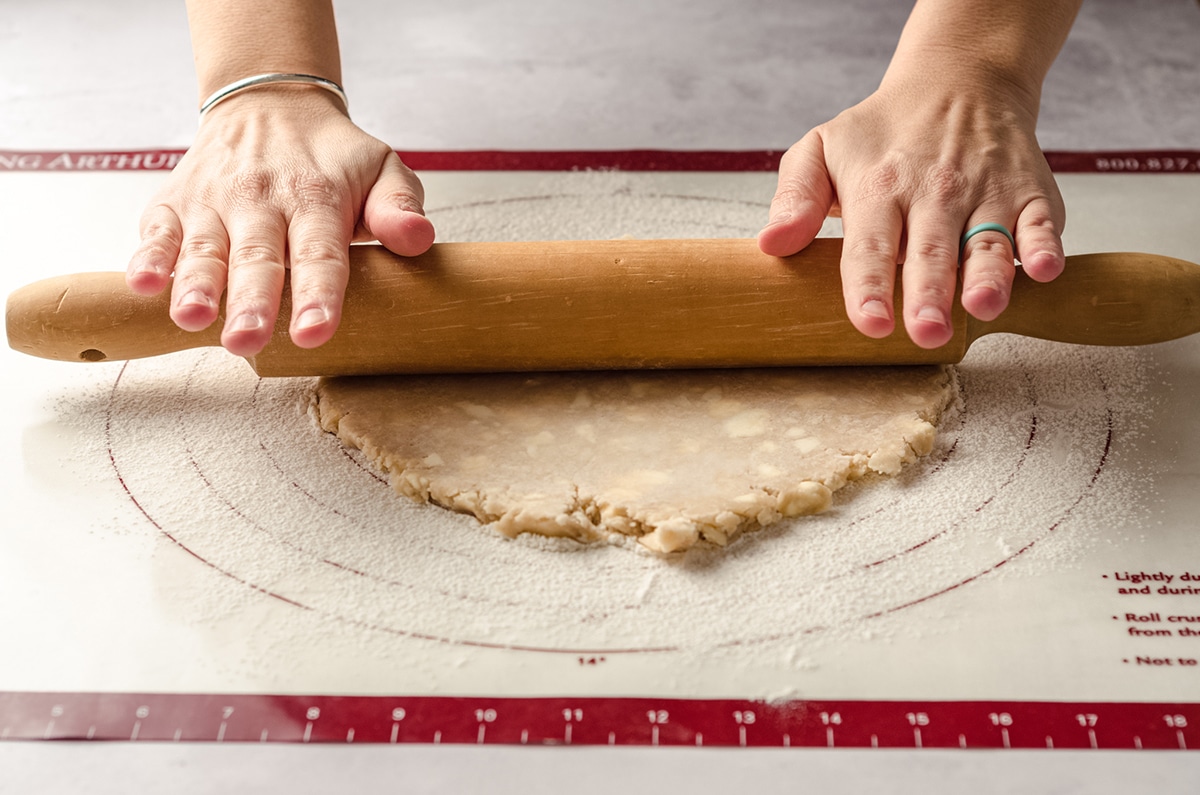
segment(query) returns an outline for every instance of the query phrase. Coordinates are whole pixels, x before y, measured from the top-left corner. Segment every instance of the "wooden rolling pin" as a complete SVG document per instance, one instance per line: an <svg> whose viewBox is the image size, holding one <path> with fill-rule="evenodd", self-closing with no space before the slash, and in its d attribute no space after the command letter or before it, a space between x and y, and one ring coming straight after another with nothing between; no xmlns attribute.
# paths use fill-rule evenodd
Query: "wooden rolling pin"
<svg viewBox="0 0 1200 795"><path fill-rule="evenodd" d="M249 362L263 376L652 368L951 363L961 360L972 341L987 333L1006 332L1059 341L1100 345L1139 345L1164 341L1200 332L1200 266L1164 256L1131 253L1070 256L1065 273L1054 282L1038 285L1019 271L1008 311L991 323L970 318L956 303L953 341L933 351L916 347L900 327L885 340L871 340L854 329L845 316L839 274L841 239L820 239L800 254L782 259L761 254L753 240L631 240L517 243L447 243L415 258L400 258L375 245L351 248L351 276L342 323L330 343L308 351L292 345L286 332L290 309L286 295L272 342ZM204 332L181 332L168 318L168 293L148 299L130 293L120 273L88 273L48 279L17 290L7 302L7 337L12 348L42 358L88 362L145 357L219 343L221 319Z"/></svg>

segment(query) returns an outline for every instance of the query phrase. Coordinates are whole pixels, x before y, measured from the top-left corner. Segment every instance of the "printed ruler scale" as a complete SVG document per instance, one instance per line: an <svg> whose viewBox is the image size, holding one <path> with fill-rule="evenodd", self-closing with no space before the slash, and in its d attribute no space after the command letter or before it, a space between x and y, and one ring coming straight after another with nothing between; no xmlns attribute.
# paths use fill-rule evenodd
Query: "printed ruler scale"
<svg viewBox="0 0 1200 795"><path fill-rule="evenodd" d="M204 742L488 744L753 747L1197 750L1200 746L1200 703L1115 703L1020 701L901 701L835 700L775 702L649 698L513 698L212 694L57 693L0 692L0 740L58 740Z"/></svg>

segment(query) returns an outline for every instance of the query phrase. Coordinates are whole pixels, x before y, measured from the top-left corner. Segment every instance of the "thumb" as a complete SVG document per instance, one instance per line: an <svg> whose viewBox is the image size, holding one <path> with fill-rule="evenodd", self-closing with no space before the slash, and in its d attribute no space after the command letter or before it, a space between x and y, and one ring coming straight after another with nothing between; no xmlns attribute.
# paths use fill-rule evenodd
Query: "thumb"
<svg viewBox="0 0 1200 795"><path fill-rule="evenodd" d="M402 163L396 153L390 153L385 159L376 182L368 194L363 211L363 226L368 234L396 254L403 256L416 256L429 249L435 238L435 231L431 222L425 217L423 208L424 194L423 186L414 172Z"/></svg>
<svg viewBox="0 0 1200 795"><path fill-rule="evenodd" d="M825 160L823 143L818 131L812 130L788 150L781 159L777 189L770 206L768 223L758 234L759 249L771 256L789 256L806 247L818 234L833 203L834 191Z"/></svg>

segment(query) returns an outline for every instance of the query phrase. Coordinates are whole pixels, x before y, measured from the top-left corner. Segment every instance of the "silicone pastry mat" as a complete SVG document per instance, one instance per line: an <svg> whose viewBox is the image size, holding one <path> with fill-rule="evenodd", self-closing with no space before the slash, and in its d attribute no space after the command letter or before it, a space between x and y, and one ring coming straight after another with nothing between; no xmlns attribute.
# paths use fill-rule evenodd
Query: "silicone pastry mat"
<svg viewBox="0 0 1200 795"><path fill-rule="evenodd" d="M1195 748L1199 713L1200 547L1194 531L1197 503L1196 340L1137 350L1070 348L1021 339L980 340L959 368L963 406L943 424L934 453L894 481L872 481L840 493L832 511L749 534L730 547L665 560L629 547L503 539L474 520L400 498L361 458L318 431L305 410L309 380L258 380L245 364L214 349L126 363L74 365L32 360L4 350L4 531L0 536L0 613L7 651L0 659L0 737L288 741L653 743L791 745ZM775 178L767 172L525 171L428 172L429 213L444 240L750 236L762 223ZM36 278L77 270L121 268L133 244L133 222L161 173L6 173L1 197L5 292ZM1199 187L1191 175L1067 176L1062 184L1073 212L1069 250L1150 250L1196 260L1200 242L1184 216Z"/></svg>

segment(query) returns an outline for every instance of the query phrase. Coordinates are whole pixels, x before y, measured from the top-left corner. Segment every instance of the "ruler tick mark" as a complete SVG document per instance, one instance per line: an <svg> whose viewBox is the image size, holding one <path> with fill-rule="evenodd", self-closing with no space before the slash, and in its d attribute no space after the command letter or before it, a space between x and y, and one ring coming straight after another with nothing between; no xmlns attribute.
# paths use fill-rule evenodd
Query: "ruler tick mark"
<svg viewBox="0 0 1200 795"><path fill-rule="evenodd" d="M695 744L698 746L703 746L703 733L697 732L695 740Z"/></svg>
<svg viewBox="0 0 1200 795"><path fill-rule="evenodd" d="M832 727L827 727L826 731L827 747L831 748L835 747L834 731Z"/></svg>
<svg viewBox="0 0 1200 795"><path fill-rule="evenodd" d="M871 736L871 744L872 748L879 748L877 735L873 734Z"/></svg>
<svg viewBox="0 0 1200 795"><path fill-rule="evenodd" d="M355 731L352 727L348 731L346 741L348 743L353 743L354 741Z"/></svg>
<svg viewBox="0 0 1200 795"><path fill-rule="evenodd" d="M1088 730L1089 741L1091 748L1096 749L1098 748L1098 743L1095 731L1092 729Z"/></svg>
<svg viewBox="0 0 1200 795"><path fill-rule="evenodd" d="M227 727L227 723L223 721L220 725L217 737L217 742L223 742Z"/></svg>
<svg viewBox="0 0 1200 795"><path fill-rule="evenodd" d="M1050 749L1054 748L1053 738L1047 734L1046 739L1046 747Z"/></svg>
<svg viewBox="0 0 1200 795"><path fill-rule="evenodd" d="M608 745L615 745L615 732L610 732L608 736Z"/></svg>
<svg viewBox="0 0 1200 795"><path fill-rule="evenodd" d="M434 738L434 744L441 744L442 733L439 729L439 731L435 731Z"/></svg>
<svg viewBox="0 0 1200 795"><path fill-rule="evenodd" d="M1177 729L1176 733L1180 749L1184 750L1188 749L1182 729Z"/></svg>
<svg viewBox="0 0 1200 795"><path fill-rule="evenodd" d="M966 739L964 734L959 734L958 738L959 740L959 747L964 749L968 747Z"/></svg>
<svg viewBox="0 0 1200 795"><path fill-rule="evenodd" d="M1134 744L1135 748L1139 750L1143 750L1143 745L1140 736L1134 735Z"/></svg>
<svg viewBox="0 0 1200 795"><path fill-rule="evenodd" d="M739 727L739 745L742 747L746 747L747 743L747 735L746 728L744 725Z"/></svg>
<svg viewBox="0 0 1200 795"><path fill-rule="evenodd" d="M1007 749L1011 748L1009 733L1007 729L1002 727L1001 730L1001 734L1003 742L1004 747Z"/></svg>
<svg viewBox="0 0 1200 795"><path fill-rule="evenodd" d="M306 725L303 737L303 742L308 743L311 738L313 724L310 720Z"/></svg>
<svg viewBox="0 0 1200 795"><path fill-rule="evenodd" d="M398 739L398 735L400 726L398 722L393 724L392 730L390 738L390 742L393 744L397 743Z"/></svg>
<svg viewBox="0 0 1200 795"><path fill-rule="evenodd" d="M55 720L51 719L48 724L43 734L43 739L49 739L52 735L55 724Z"/></svg>
<svg viewBox="0 0 1200 795"><path fill-rule="evenodd" d="M572 742L572 724L568 723L565 728L564 738L565 744L570 745Z"/></svg>
<svg viewBox="0 0 1200 795"><path fill-rule="evenodd" d="M135 722L130 738L130 741L136 741L140 732L141 722L140 720Z"/></svg>
<svg viewBox="0 0 1200 795"><path fill-rule="evenodd" d="M268 737L268 729L263 729L260 736L260 742L266 742Z"/></svg>
<svg viewBox="0 0 1200 795"><path fill-rule="evenodd" d="M477 744L483 744L485 738L486 728L485 724L480 723L477 735Z"/></svg>
<svg viewBox="0 0 1200 795"><path fill-rule="evenodd" d="M522 731L521 738L521 744L525 746L528 742L528 729ZM568 737L569 735L569 724L568 726Z"/></svg>
<svg viewBox="0 0 1200 795"><path fill-rule="evenodd" d="M96 728L93 724L91 727L90 725L86 737L89 740L93 740L96 732Z"/></svg>
<svg viewBox="0 0 1200 795"><path fill-rule="evenodd" d="M182 735L182 728L177 728L173 736L173 742L180 742Z"/></svg>
<svg viewBox="0 0 1200 795"><path fill-rule="evenodd" d="M659 729L657 725L652 727L652 746L659 746Z"/></svg>
<svg viewBox="0 0 1200 795"><path fill-rule="evenodd" d="M921 732L919 728L914 728L914 743L916 748L923 748L923 742Z"/></svg>
<svg viewBox="0 0 1200 795"><path fill-rule="evenodd" d="M783 743L784 747L791 747L791 741L790 734L785 733L783 736Z"/></svg>

